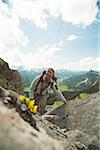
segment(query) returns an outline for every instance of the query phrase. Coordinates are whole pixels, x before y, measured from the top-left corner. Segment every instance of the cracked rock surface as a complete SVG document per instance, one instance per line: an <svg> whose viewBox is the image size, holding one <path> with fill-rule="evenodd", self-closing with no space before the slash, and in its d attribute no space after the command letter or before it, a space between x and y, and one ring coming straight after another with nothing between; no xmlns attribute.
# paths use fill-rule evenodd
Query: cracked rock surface
<svg viewBox="0 0 100 150"><path fill-rule="evenodd" d="M71 101L66 105L62 105L56 109L48 113L41 116L39 114L33 115L32 116L16 111L16 106L15 104L18 94L12 91L7 90L1 87L0 88L0 150L32 150L30 149L39 150L99 150L99 131L100 115L99 110L100 99L99 101L100 94L98 93L91 95L90 100L83 101L82 103L79 101Z"/></svg>

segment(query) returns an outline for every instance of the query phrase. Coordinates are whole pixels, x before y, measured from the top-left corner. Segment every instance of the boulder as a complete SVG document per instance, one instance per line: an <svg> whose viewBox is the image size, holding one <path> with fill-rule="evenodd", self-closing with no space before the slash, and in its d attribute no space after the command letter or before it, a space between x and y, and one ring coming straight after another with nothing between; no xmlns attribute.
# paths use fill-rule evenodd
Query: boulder
<svg viewBox="0 0 100 150"><path fill-rule="evenodd" d="M95 142L96 145L99 145L99 141L100 137L99 138L100 124L100 93L94 93L96 94L92 94L88 99L84 100L73 100L69 102L67 103L69 104L64 104L60 106L52 111L48 112L48 115L56 115L60 118L55 121L54 119L53 122L54 124L58 126L62 129L66 128L67 130L68 131L77 130L77 129L84 133L88 134L91 138L96 137Z"/></svg>
<svg viewBox="0 0 100 150"><path fill-rule="evenodd" d="M74 115L77 117L76 114L82 116L82 113L79 113L79 109L83 112L84 108L86 110L84 105L89 105L87 109L89 115L91 113L90 109L91 111L92 103L97 105L96 101L98 98L99 94L94 95L91 97L95 103L90 100L83 102L78 102L72 101L65 105L64 104L52 111L47 114L41 116L41 115L37 114L33 115L27 112L17 111L16 105L14 105L17 98L18 94L12 91L4 89L5 88L0 87L1 95L0 100L0 149L9 150L20 150L18 149L25 150L29 150L33 148L33 149L38 150L87 150L99 150L99 135L97 136L96 128L100 127L99 126L99 115L98 118L98 122L95 122L92 127L91 125L89 130L88 126L90 125L85 126L87 122L82 127L82 123L78 124L79 123L73 119ZM13 109L9 109L8 105L10 105L12 104ZM86 118L91 122L93 121L90 116L90 118ZM71 121L69 116L73 116ZM80 119L81 117L76 118L76 119ZM75 113L78 111L78 113L79 114ZM77 108L81 107L81 109Z"/></svg>
<svg viewBox="0 0 100 150"><path fill-rule="evenodd" d="M42 133L40 133L33 128L26 122L22 119L21 118L18 114L14 109L9 109L0 102L0 150L33 150L31 149L38 150L64 150L64 149L61 143L54 139L53 139L47 135Z"/></svg>
<svg viewBox="0 0 100 150"><path fill-rule="evenodd" d="M8 63L7 63L3 60L0 58L0 86L1 86L7 89L12 90L20 94L23 93L23 88L22 77L21 76L17 70L14 70L10 69Z"/></svg>
<svg viewBox="0 0 100 150"><path fill-rule="evenodd" d="M10 102L11 103L15 104L17 99L18 99L19 95L19 94L13 91L5 89L4 88L0 86L0 94L1 100L5 101L5 100Z"/></svg>

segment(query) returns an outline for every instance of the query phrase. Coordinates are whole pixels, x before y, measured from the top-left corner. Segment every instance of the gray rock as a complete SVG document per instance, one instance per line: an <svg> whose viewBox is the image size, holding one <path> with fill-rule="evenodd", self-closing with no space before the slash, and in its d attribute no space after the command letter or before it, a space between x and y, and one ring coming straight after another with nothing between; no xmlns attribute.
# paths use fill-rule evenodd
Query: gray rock
<svg viewBox="0 0 100 150"><path fill-rule="evenodd" d="M4 105L5 104L8 104L8 101L7 100L3 100Z"/></svg>
<svg viewBox="0 0 100 150"><path fill-rule="evenodd" d="M60 118L56 121L53 122L62 129L65 128L69 131L73 130L77 130L77 129L86 134L88 134L91 138L92 140L95 135L95 139L94 146L97 142L97 145L99 145L99 141L100 121L100 93L96 93L94 98L94 95L91 95L90 98L84 101L80 101L74 100L70 101L67 105L62 105L57 108L49 113L47 114L52 115L58 115L59 117Z"/></svg>
<svg viewBox="0 0 100 150"><path fill-rule="evenodd" d="M11 97L5 97L3 98L7 101L11 101Z"/></svg>
<svg viewBox="0 0 100 150"><path fill-rule="evenodd" d="M49 121L53 123L57 121L59 118L57 115L43 115L42 117L43 121L44 119Z"/></svg>
<svg viewBox="0 0 100 150"><path fill-rule="evenodd" d="M20 74L17 70L13 70L9 68L9 64L4 61L4 60L0 58L0 86L4 87L3 88L15 91L20 94L24 93L23 92L23 85L22 78Z"/></svg>
<svg viewBox="0 0 100 150"><path fill-rule="evenodd" d="M8 90L10 94L11 100L12 103L16 103L16 101L19 97L19 94L13 91L9 90Z"/></svg>
<svg viewBox="0 0 100 150"><path fill-rule="evenodd" d="M10 93L9 92L9 91L0 86L0 97L8 97Z"/></svg>
<svg viewBox="0 0 100 150"><path fill-rule="evenodd" d="M17 98L18 100L19 94L13 91L4 89L4 88L0 86L0 96L1 98L6 100L12 103L16 103Z"/></svg>
<svg viewBox="0 0 100 150"><path fill-rule="evenodd" d="M71 101L67 104L66 105L64 104L60 106L54 110L42 116L39 116L38 113L34 115L33 115L26 110L24 112L19 109L18 110L19 113L16 112L15 109L7 109L8 105L11 105L17 109L19 105L18 104L14 105L19 95L16 93L12 91L8 91L2 88L0 88L3 96L1 97L0 108L0 150L2 149L7 150L29 150L34 148L36 150L90 150L99 150L99 134L98 134L100 123L99 106L99 93L95 94L95 99L92 95L88 100L82 101ZM8 102L7 106L5 105L1 102L4 101Z"/></svg>
<svg viewBox="0 0 100 150"><path fill-rule="evenodd" d="M0 150L33 150L31 149L38 150L64 150L64 149L61 143L56 140L51 138L45 134L41 133L40 133L34 129L26 122L22 119L20 117L15 111L14 109L9 109L6 107L1 103L0 104Z"/></svg>

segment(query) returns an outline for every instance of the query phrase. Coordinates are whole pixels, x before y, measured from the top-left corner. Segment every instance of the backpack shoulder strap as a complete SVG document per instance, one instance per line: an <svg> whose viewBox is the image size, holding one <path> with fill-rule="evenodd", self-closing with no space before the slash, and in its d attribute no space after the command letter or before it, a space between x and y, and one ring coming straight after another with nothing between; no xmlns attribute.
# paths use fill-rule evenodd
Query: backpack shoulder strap
<svg viewBox="0 0 100 150"><path fill-rule="evenodd" d="M41 81L42 81L42 85L43 83L43 76L44 76L46 72L45 69L40 77L38 82L34 90L35 91L36 91L38 86Z"/></svg>
<svg viewBox="0 0 100 150"><path fill-rule="evenodd" d="M41 93L40 93L41 95L43 91L48 88L48 87L51 83L50 81L47 86L43 89L41 89Z"/></svg>
<svg viewBox="0 0 100 150"><path fill-rule="evenodd" d="M56 83L55 86L56 89L58 90L57 82L55 81L53 82L51 84L51 89L53 86L54 82Z"/></svg>
<svg viewBox="0 0 100 150"><path fill-rule="evenodd" d="M41 81L43 81L43 75L41 75L35 88L34 91L36 91L38 86Z"/></svg>
<svg viewBox="0 0 100 150"><path fill-rule="evenodd" d="M41 81L43 85L43 76L45 75L41 75L37 84L34 90L35 91L36 91L38 86ZM47 86L43 89L42 88L40 93L41 95L43 91L48 88L48 87L51 83L51 89L52 87L54 82L49 82ZM58 88L56 84L55 86L58 91Z"/></svg>

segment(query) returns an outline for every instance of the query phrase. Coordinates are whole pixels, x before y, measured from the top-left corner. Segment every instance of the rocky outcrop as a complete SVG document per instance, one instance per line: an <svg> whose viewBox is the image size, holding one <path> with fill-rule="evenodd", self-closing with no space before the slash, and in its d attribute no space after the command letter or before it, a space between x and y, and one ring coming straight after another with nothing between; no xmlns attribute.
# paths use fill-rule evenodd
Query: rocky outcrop
<svg viewBox="0 0 100 150"><path fill-rule="evenodd" d="M0 58L0 86L1 86L7 89L12 90L20 94L21 93L23 92L23 85L21 76L17 70L14 70L10 69L8 63L7 63L3 60Z"/></svg>
<svg viewBox="0 0 100 150"><path fill-rule="evenodd" d="M17 93L10 90L7 90L1 87L0 88L0 150L21 150L29 150L33 149L38 150L64 150L64 149L61 142L60 144L56 139L53 139L43 132L41 133L36 130L31 123L30 125L27 119L26 122L24 117L23 119L22 115L24 113L20 113L16 111L16 102L19 96ZM37 118L36 116L37 120L39 120L38 116ZM35 120L34 117L33 119ZM27 116L29 117L31 116ZM31 118L27 118L29 119Z"/></svg>
<svg viewBox="0 0 100 150"><path fill-rule="evenodd" d="M57 127L50 123L45 121L41 121L41 125L39 121L38 120L38 125L41 130L39 132L33 128L19 116L19 114L14 110L16 109L8 109L4 104L0 102L0 150L4 149L5 150L29 150L33 149L38 150L79 150L87 150L88 146L92 144L90 143L93 143L93 139L92 139L88 136L85 134L84 134L78 130L76 130L69 132L64 133L63 131L61 132Z"/></svg>
<svg viewBox="0 0 100 150"><path fill-rule="evenodd" d="M71 101L66 105L62 105L58 108L42 116L38 114L34 115L32 115L33 120L30 120L32 121L36 120L36 124L35 128L33 123L32 125L30 121L29 122L30 117L29 115L27 120L25 117L27 117L25 113L20 113L16 111L16 101L19 95L11 90L7 90L1 87L0 88L0 150L4 149L5 150L28 150L32 149L39 150L99 150L99 133L98 135L99 130L98 129L100 116L99 115L99 93L96 94L91 96L91 98L85 101ZM23 117L21 114L24 114L24 119ZM13 109L8 109L11 108Z"/></svg>
<svg viewBox="0 0 100 150"><path fill-rule="evenodd" d="M73 100L67 103L69 104L65 105L64 104L60 106L56 109L46 114L53 115L57 115L58 117L59 118L55 121L56 120L51 121L54 123L62 129L64 128L68 130L67 131L77 130L77 129L87 134L91 137L95 137L95 142L98 146L99 145L99 141L100 121L100 93L96 93L96 94L91 95L88 99L83 101L81 100Z"/></svg>
<svg viewBox="0 0 100 150"><path fill-rule="evenodd" d="M60 142L59 144L58 141L53 139L49 137L45 134L44 135L40 133L30 126L28 123L21 119L17 112L16 113L14 109L9 109L6 107L1 103L0 104L0 150L32 150L30 149L39 150L63 150L63 147Z"/></svg>

